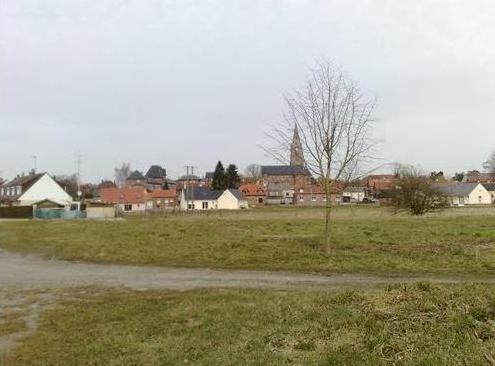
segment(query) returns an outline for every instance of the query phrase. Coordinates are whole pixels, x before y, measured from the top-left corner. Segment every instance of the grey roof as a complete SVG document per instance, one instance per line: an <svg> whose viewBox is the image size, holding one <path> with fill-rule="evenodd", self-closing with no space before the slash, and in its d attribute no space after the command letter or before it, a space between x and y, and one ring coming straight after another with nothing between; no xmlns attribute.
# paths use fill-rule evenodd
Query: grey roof
<svg viewBox="0 0 495 366"><path fill-rule="evenodd" d="M239 200L246 200L245 196L241 191L237 189L233 189L229 188L228 191L229 191Z"/></svg>
<svg viewBox="0 0 495 366"><path fill-rule="evenodd" d="M146 178L155 179L166 178L166 170L162 167L158 165L152 165L147 172L145 176Z"/></svg>
<svg viewBox="0 0 495 366"><path fill-rule="evenodd" d="M19 176L10 181L5 183L2 187L19 186L23 186L23 190L25 190L26 186L30 186L33 184L46 173L38 173L36 174L32 174L23 176Z"/></svg>
<svg viewBox="0 0 495 366"><path fill-rule="evenodd" d="M142 173L136 170L130 174L127 179L136 180L144 180L145 178Z"/></svg>
<svg viewBox="0 0 495 366"><path fill-rule="evenodd" d="M261 171L262 175L310 175L308 169L303 166L280 165L276 165L272 166L261 166Z"/></svg>
<svg viewBox="0 0 495 366"><path fill-rule="evenodd" d="M224 191L222 190L211 190L210 188L206 187L193 187L192 192L190 193L194 200L215 200L219 198L220 196Z"/></svg>
<svg viewBox="0 0 495 366"><path fill-rule="evenodd" d="M194 200L217 200L226 190L213 190L207 187L194 187L192 190ZM243 193L237 189L226 189L229 191L239 200L246 200L246 199Z"/></svg>
<svg viewBox="0 0 495 366"><path fill-rule="evenodd" d="M469 194L480 184L478 183L456 183L458 184L440 185L436 185L435 188L439 191L449 196L464 197L469 196Z"/></svg>
<svg viewBox="0 0 495 366"><path fill-rule="evenodd" d="M486 190L491 191L495 191L495 183L484 183L482 184Z"/></svg>

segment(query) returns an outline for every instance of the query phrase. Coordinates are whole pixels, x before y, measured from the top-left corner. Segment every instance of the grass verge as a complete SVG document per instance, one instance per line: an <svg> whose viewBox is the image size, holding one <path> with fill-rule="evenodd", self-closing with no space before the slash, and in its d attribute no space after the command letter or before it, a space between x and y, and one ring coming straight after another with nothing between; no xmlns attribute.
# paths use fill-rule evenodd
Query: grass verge
<svg viewBox="0 0 495 366"><path fill-rule="evenodd" d="M420 218L390 214L390 210L377 208L338 208L333 212L334 222L332 229L332 255L326 256L323 249L322 226L323 211L319 209L266 209L229 213L218 212L207 215L184 216L170 215L146 217L133 217L120 221L33 221L0 223L0 247L25 253L38 253L50 258L99 262L184 267L237 268L248 269L339 272L451 273L455 272L489 274L495 273L495 211L490 209L453 210Z"/></svg>
<svg viewBox="0 0 495 366"><path fill-rule="evenodd" d="M85 295L66 300L44 313L37 333L27 338L22 345L4 358L4 366L37 365L172 365L184 364L207 365L280 365L285 364L328 365L480 365L493 363L495 355L495 289L481 284L448 287L434 286L428 283L419 284L390 286L385 289L373 291L342 291L335 293L294 293L248 290L199 290L184 292L124 292L112 291L97 295Z"/></svg>

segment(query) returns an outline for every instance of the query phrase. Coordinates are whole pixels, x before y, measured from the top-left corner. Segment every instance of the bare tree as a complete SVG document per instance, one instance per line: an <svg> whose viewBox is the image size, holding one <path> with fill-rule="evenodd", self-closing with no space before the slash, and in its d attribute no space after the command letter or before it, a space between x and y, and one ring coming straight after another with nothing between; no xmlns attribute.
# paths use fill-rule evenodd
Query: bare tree
<svg viewBox="0 0 495 366"><path fill-rule="evenodd" d="M413 215L423 215L428 212L441 209L448 205L448 201L444 191L447 186L435 186L431 178L412 166L404 165L399 165L397 171L399 177L393 198L394 206L396 211L406 211Z"/></svg>
<svg viewBox="0 0 495 366"><path fill-rule="evenodd" d="M495 174L495 151L492 151L487 160L487 161L484 162L483 167L488 173Z"/></svg>
<svg viewBox="0 0 495 366"><path fill-rule="evenodd" d="M73 174L71 175L61 175L55 176L53 177L56 182L74 199L78 199L78 178L77 174Z"/></svg>
<svg viewBox="0 0 495 366"><path fill-rule="evenodd" d="M261 177L261 166L257 164L250 164L245 168L245 172L246 176L253 178L258 179Z"/></svg>
<svg viewBox="0 0 495 366"><path fill-rule="evenodd" d="M343 72L326 59L318 63L316 68L312 69L309 79L304 87L291 93L284 95L288 110L283 122L267 134L274 145L265 149L270 155L281 162L285 162L288 155L293 129L298 129L304 152L306 166L318 179L323 186L326 196L325 223L325 240L327 255L331 253L330 238L331 200L332 185L337 181L349 181L359 175L363 162L370 158L376 142L371 136L371 130L373 122L372 115L376 99L365 96L353 81L346 77Z"/></svg>
<svg viewBox="0 0 495 366"><path fill-rule="evenodd" d="M115 182L118 187L121 187L125 185L125 182L131 173L131 170L130 163L122 163L121 167L120 168L118 167L114 169L114 172Z"/></svg>

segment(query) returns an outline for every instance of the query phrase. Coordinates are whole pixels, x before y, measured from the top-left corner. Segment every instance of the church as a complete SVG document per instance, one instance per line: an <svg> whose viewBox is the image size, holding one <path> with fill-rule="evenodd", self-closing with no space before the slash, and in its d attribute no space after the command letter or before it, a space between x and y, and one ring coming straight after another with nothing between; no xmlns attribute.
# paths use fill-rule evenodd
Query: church
<svg viewBox="0 0 495 366"><path fill-rule="evenodd" d="M290 165L270 165L261 167L261 172L263 184L266 190L267 197L266 204L278 204L287 205L295 203L295 192L312 185L312 178L310 172L305 166L305 162L302 145L297 126L295 126L292 140L290 148Z"/></svg>

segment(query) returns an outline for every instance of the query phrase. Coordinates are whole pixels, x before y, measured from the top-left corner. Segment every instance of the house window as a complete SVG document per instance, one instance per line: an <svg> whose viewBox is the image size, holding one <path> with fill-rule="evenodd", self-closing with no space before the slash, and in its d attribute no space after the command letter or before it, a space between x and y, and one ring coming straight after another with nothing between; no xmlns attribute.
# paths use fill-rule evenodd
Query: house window
<svg viewBox="0 0 495 366"><path fill-rule="evenodd" d="M195 205L190 203L188 205L188 209L194 209L195 207Z"/></svg>
<svg viewBox="0 0 495 366"><path fill-rule="evenodd" d="M304 196L303 195L299 195L299 201L302 202L304 201Z"/></svg>
<svg viewBox="0 0 495 366"><path fill-rule="evenodd" d="M263 203L263 198L261 197L258 198L258 203L261 203L259 204Z"/></svg>
<svg viewBox="0 0 495 366"><path fill-rule="evenodd" d="M482 196L478 196L478 202L481 203L482 203Z"/></svg>
<svg viewBox="0 0 495 366"><path fill-rule="evenodd" d="M132 211L132 204L125 204L124 207L124 211Z"/></svg>
<svg viewBox="0 0 495 366"><path fill-rule="evenodd" d="M204 209L208 209L208 203L209 202L205 201L203 202L202 203L202 208Z"/></svg>
<svg viewBox="0 0 495 366"><path fill-rule="evenodd" d="M316 202L317 198L316 200L316 196L312 196L311 200L312 202Z"/></svg>

